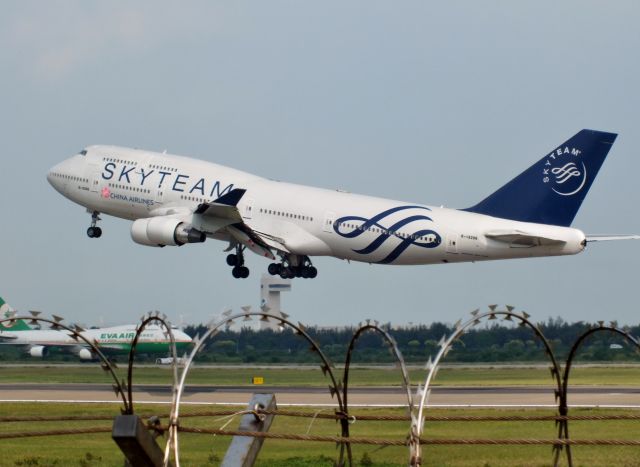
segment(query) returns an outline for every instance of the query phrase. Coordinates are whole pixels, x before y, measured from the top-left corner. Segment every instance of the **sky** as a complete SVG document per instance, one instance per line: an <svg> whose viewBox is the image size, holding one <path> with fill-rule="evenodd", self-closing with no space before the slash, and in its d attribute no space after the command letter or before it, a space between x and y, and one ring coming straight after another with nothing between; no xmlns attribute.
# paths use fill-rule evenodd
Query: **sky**
<svg viewBox="0 0 640 467"><path fill-rule="evenodd" d="M1 2L0 9L0 211L3 217L0 233L0 295L18 310L39 310L89 325L134 323L146 311L161 310L175 322L204 323L225 309L260 304L259 281L269 262L249 255L250 279L234 280L225 262L224 243L212 241L178 248L152 249L131 242L128 221L106 217L101 223L102 239L88 239L89 214L54 191L45 180L48 169L90 144L113 144L192 156L279 180L428 204L463 208L475 204L584 127L620 134L573 224L587 233L640 233L638 178L640 171L640 3L636 1L507 1L400 2L194 1L24 1ZM511 304L540 321L559 316L568 321L616 320L633 325L639 322L637 298L640 242L610 242L591 245L579 256L428 266L374 266L326 258L313 259L320 272L315 280L293 280L293 290L282 297L284 311L305 324L350 325L368 318L397 324L451 322L489 304Z"/></svg>

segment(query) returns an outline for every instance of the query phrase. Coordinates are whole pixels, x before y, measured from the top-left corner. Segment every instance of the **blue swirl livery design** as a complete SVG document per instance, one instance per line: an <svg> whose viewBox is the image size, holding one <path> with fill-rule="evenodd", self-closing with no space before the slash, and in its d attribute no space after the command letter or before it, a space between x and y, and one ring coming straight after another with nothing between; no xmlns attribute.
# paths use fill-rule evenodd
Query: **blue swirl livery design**
<svg viewBox="0 0 640 467"><path fill-rule="evenodd" d="M579 162L581 168L574 162L568 162L562 166L550 168L550 171L553 176L555 185L552 189L554 192L562 196L573 196L582 190L587 180L587 172L585 164L583 162ZM546 176L542 179L546 183L548 183L550 177ZM573 149L575 151L579 154L581 151ZM548 160L547 164L552 165ZM549 170L546 167L545 172Z"/></svg>
<svg viewBox="0 0 640 467"><path fill-rule="evenodd" d="M408 248L412 245L423 248L437 248L442 242L442 238L436 231L429 229L420 229L411 233L398 231L410 223L421 221L434 222L431 218L425 215L416 214L404 218L389 226L382 225L383 220L398 212L410 210L431 211L426 206L408 205L388 209L368 219L360 216L347 216L337 219L333 227L336 233L345 238L356 238L368 232L380 233L379 235L364 248L352 250L356 253L364 255L374 253L386 242L394 238L400 240L399 244L384 258L376 263L385 264L392 263Z"/></svg>
<svg viewBox="0 0 640 467"><path fill-rule="evenodd" d="M92 214L87 237L99 239L103 230L97 225L104 214L132 221L130 234L135 243L149 247L179 246L213 240L228 243L226 262L234 279L246 279L249 275L244 253L250 252L273 261L266 267L269 274L284 279L317 277L318 271L313 264L313 257L336 257L342 260L399 265L413 265L570 255L582 252L590 241L640 239L640 235L588 236L570 225L616 138L616 134L585 129L555 147L527 169L480 202L466 209L432 208L427 204L385 199L277 181L207 161L174 155L114 146L89 146L51 168L46 178L57 191ZM523 141L517 147L528 148L530 141ZM499 143L501 134L494 137Z"/></svg>

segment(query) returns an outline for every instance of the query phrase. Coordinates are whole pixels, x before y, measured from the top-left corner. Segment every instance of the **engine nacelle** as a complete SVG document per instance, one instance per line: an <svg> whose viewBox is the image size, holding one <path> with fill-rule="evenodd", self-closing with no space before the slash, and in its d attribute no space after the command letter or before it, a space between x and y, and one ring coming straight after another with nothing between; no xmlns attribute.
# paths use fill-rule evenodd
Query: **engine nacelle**
<svg viewBox="0 0 640 467"><path fill-rule="evenodd" d="M170 365L174 363L174 359L171 357L165 357L163 358L157 358L156 360L156 364L161 365ZM183 365L183 367L186 363L187 358L182 358L178 357L180 358L176 358L175 363L178 365Z"/></svg>
<svg viewBox="0 0 640 467"><path fill-rule="evenodd" d="M43 358L47 356L49 352L48 353L48 348L44 346L34 346L29 349L29 355L32 357L39 358Z"/></svg>
<svg viewBox="0 0 640 467"><path fill-rule="evenodd" d="M93 352L88 349L82 348L84 349L80 349L78 353L78 357L82 360L92 360L96 359L96 357L93 353Z"/></svg>
<svg viewBox="0 0 640 467"><path fill-rule="evenodd" d="M188 243L200 243L205 241L206 235L202 232L176 218L164 217L153 217L155 218L139 219L133 222L131 229L131 237L136 243L148 246L162 247L167 245L174 246L179 246Z"/></svg>

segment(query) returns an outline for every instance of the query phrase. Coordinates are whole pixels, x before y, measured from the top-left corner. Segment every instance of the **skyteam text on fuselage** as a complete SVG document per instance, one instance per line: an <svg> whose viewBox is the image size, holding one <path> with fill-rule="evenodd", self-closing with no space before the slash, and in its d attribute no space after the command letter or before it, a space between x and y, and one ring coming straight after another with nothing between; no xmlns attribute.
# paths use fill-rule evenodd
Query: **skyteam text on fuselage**
<svg viewBox="0 0 640 467"><path fill-rule="evenodd" d="M640 238L634 235L587 236L581 231L570 226L617 135L593 130L582 130L480 203L466 209L453 209L385 199L270 180L245 172L192 158L113 146L91 146L52 168L47 177L51 185L65 197L87 208L93 219L86 233L93 238L101 237L102 231L97 225L101 213L132 220L131 237L138 244L157 247L200 243L211 237L229 243L227 261L235 278L247 278L250 273L243 260L246 249L273 261L268 268L269 273L287 278L297 277L312 278L318 274L310 259L314 256L329 256L360 262L399 265L412 265L567 255L582 252L589 241Z"/></svg>

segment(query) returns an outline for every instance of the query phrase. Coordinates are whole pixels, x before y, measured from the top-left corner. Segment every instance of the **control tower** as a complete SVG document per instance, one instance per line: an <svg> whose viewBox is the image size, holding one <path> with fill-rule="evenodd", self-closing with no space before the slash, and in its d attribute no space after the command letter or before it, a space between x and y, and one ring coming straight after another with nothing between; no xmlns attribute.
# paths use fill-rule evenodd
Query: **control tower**
<svg viewBox="0 0 640 467"><path fill-rule="evenodd" d="M278 276L271 276L264 273L261 278L261 306L267 306L269 309L269 313L279 316L282 316L281 307L281 292L286 292L291 291L291 279L283 279ZM261 321L261 329L271 329L275 330L279 329L276 323Z"/></svg>

